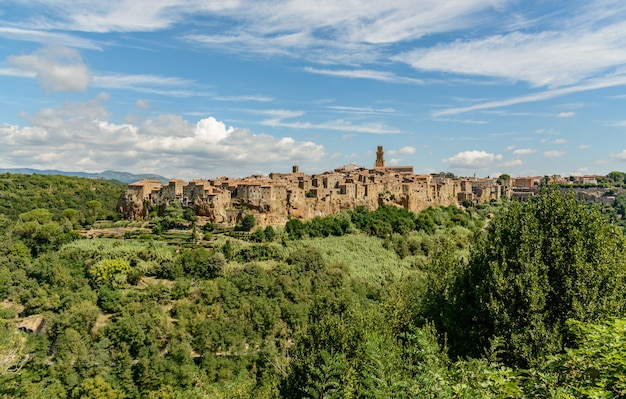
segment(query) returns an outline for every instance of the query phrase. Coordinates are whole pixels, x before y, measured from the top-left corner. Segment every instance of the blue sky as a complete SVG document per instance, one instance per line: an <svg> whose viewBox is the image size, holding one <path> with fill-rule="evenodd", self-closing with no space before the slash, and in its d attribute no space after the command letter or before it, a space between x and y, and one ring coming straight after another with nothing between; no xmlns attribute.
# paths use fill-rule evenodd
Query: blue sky
<svg viewBox="0 0 626 399"><path fill-rule="evenodd" d="M295 163L306 173L318 173L351 163L373 167L376 145L384 145L387 164L414 165L416 173L451 172L461 176L606 174L613 170L626 170L626 3L622 0L551 1L463 0L317 1L209 0L0 0L0 166L97 172L109 169L187 179L288 172Z"/></svg>

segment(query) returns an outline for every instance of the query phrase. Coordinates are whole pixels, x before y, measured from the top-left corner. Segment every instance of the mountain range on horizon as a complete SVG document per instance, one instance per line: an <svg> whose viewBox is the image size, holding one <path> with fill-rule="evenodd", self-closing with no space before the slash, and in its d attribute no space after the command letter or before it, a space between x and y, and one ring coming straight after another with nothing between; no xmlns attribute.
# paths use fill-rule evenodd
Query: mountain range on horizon
<svg viewBox="0 0 626 399"><path fill-rule="evenodd" d="M116 180L127 184L146 179L151 179L158 180L163 184L167 184L170 179L156 174L136 174L125 172L108 170L97 173L82 172L64 171L51 169L43 170L28 168L0 168L0 173L25 174L61 175L66 176L83 177L97 179Z"/></svg>

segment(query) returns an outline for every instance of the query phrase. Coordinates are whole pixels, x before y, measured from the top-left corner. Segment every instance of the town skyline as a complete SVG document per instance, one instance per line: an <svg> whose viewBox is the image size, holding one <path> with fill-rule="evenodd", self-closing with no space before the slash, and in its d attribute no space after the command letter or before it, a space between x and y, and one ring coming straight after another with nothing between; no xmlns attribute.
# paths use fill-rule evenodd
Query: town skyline
<svg viewBox="0 0 626 399"><path fill-rule="evenodd" d="M110 2L61 0L55 2L10 0L0 3L0 168L27 168L87 172L115 170L138 174L151 173L188 180L219 176L241 177L283 171L295 163L312 175L350 164L371 168L377 145L385 146L387 165L412 165L417 173L449 172L459 176L601 175L626 169L626 119L623 113L626 87L626 4L616 0L553 2L529 5L515 0L474 0L379 2L316 2L314 7L296 0L275 2L238 0L220 2L120 0Z"/></svg>

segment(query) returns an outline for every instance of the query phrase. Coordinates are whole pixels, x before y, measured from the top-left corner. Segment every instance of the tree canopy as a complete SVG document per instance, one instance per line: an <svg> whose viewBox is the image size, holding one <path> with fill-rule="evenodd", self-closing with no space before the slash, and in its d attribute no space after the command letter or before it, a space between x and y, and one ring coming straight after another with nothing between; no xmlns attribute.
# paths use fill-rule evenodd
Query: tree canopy
<svg viewBox="0 0 626 399"><path fill-rule="evenodd" d="M467 262L445 259L440 266L454 272L433 273L433 279L440 280L442 276L449 275L444 283L434 281L430 309L441 331L446 333L452 354L478 356L490 345L490 340L501 337L504 356L509 364L522 365L532 364L546 355L560 352L568 342L565 325L568 319L594 322L623 313L626 302L626 261L623 256L625 245L623 233L596 209L577 201L572 193L562 193L558 188L549 187L532 202L511 204L490 223L485 234L478 239Z"/></svg>

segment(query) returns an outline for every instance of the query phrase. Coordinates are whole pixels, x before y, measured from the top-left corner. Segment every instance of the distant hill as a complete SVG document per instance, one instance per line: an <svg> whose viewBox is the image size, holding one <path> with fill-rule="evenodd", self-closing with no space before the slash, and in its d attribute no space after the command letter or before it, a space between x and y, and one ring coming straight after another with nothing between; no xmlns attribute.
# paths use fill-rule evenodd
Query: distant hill
<svg viewBox="0 0 626 399"><path fill-rule="evenodd" d="M25 174L59 175L80 177L111 180L116 180L127 184L146 179L153 179L161 181L164 184L168 183L170 179L159 175L151 174L134 174L126 172L112 171L108 170L100 173L72 172L56 170L42 170L27 168L14 168L4 169L0 168L0 173Z"/></svg>

